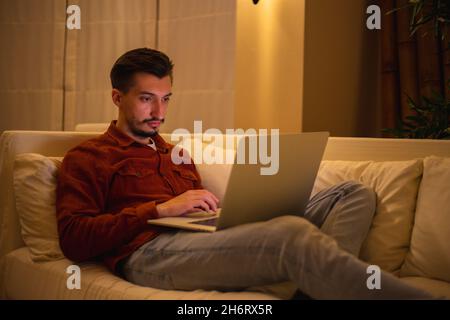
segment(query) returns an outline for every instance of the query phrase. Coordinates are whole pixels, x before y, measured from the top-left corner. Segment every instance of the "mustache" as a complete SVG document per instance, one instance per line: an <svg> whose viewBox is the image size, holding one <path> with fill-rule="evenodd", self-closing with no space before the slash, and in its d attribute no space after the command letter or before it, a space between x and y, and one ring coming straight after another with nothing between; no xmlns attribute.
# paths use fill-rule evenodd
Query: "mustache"
<svg viewBox="0 0 450 320"><path fill-rule="evenodd" d="M143 120L143 123L145 123L153 121L160 121L162 125L164 123L165 119L163 118L158 118L152 117L154 118L151 118Z"/></svg>

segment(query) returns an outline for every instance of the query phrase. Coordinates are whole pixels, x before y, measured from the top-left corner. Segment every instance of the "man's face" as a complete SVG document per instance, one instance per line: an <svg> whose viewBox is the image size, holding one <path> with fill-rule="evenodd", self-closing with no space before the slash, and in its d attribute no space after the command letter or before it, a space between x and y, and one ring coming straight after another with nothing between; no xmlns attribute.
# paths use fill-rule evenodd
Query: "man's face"
<svg viewBox="0 0 450 320"><path fill-rule="evenodd" d="M171 80L169 76L161 78L147 73L138 73L134 75L133 86L129 89L127 93L123 93L116 89L113 89L113 98L116 104L119 108L119 117L125 121L128 131L138 138L142 138L154 136L157 132L160 126L164 121L167 110L168 104L171 94Z"/></svg>

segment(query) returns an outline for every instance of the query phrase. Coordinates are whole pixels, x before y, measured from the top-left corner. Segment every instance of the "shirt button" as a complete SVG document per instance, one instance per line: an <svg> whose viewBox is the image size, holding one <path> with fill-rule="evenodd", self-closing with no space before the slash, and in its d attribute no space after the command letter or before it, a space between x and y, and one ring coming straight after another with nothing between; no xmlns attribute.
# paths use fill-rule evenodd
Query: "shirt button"
<svg viewBox="0 0 450 320"><path fill-rule="evenodd" d="M139 177L143 176L142 175L141 172L136 172L136 176Z"/></svg>

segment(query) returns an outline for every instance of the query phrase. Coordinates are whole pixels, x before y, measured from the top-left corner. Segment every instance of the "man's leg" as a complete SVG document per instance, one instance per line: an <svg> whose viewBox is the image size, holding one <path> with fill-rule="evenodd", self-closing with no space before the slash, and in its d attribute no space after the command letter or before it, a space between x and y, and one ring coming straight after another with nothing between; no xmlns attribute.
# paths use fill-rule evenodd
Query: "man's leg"
<svg viewBox="0 0 450 320"><path fill-rule="evenodd" d="M433 297L418 289L409 286L387 273L381 272L381 290L368 290L367 285L367 265L339 247L336 241L303 218L295 216L283 216L265 222L251 223L212 233L180 231L163 234L142 246L124 264L124 274L127 280L141 285L165 289L192 290L199 289L228 291L243 290L249 287L289 281L293 282L304 292L314 298L324 299L337 298L364 299L380 299L401 298L406 299Z"/></svg>
<svg viewBox="0 0 450 320"><path fill-rule="evenodd" d="M376 207L376 194L372 189L354 181L347 181L322 190L311 198L307 206L305 214L305 218L321 229L321 231L329 235L337 241L340 247L358 257L361 246L367 235L372 222Z"/></svg>
<svg viewBox="0 0 450 320"><path fill-rule="evenodd" d="M315 225L320 228L322 232L329 235L336 240L341 248L358 257L362 243L366 237L374 216L376 205L376 194L372 189L354 181L346 181L322 190L314 195L310 200L306 208L304 217ZM300 290L297 290L292 299L307 299L310 298Z"/></svg>

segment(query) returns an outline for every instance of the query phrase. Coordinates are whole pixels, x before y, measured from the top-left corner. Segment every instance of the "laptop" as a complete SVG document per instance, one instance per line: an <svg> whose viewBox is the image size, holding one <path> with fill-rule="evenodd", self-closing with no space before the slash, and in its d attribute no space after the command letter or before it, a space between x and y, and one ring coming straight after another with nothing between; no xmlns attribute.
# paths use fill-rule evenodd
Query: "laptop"
<svg viewBox="0 0 450 320"><path fill-rule="evenodd" d="M279 216L288 215L303 216L310 196L329 136L329 132L312 132L314 133L279 134L279 163L278 172L273 175L262 175L260 171L261 165L249 164L237 164L236 158L232 166L223 201L217 211L213 214L202 211L176 217L167 217L148 220L148 224L196 231L213 232L243 224L269 220ZM238 143L248 143L242 137Z"/></svg>

